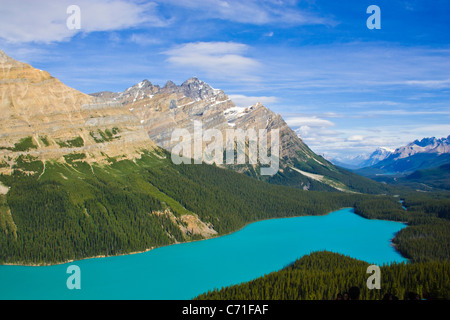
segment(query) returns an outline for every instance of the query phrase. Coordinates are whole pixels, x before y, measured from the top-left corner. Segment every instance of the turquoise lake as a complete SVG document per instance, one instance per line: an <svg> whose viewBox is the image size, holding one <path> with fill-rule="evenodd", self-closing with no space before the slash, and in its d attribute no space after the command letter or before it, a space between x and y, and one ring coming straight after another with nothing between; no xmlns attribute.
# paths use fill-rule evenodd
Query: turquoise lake
<svg viewBox="0 0 450 320"><path fill-rule="evenodd" d="M115 257L88 259L60 265L42 267L0 266L0 299L133 299L176 300L190 299L208 290L248 281L287 266L298 258L315 251L326 250L343 254L378 265L407 261L391 246L391 239L406 225L398 222L365 219L355 214L353 209L347 208L322 216L312 216L266 220L250 224L241 230L226 236L200 241L180 244L159 248L143 253ZM65 284L69 276L66 272L69 265L77 265L81 271L81 290L69 290Z"/></svg>

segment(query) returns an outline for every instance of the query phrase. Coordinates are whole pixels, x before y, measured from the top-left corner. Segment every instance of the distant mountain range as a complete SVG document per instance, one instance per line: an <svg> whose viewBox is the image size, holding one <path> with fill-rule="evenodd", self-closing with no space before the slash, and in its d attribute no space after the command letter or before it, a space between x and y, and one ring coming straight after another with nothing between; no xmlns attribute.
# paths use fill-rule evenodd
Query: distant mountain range
<svg viewBox="0 0 450 320"><path fill-rule="evenodd" d="M415 171L439 167L450 162L450 135L446 138L438 139L434 137L430 138L425 138L421 140L417 140L405 146L398 148L393 152L385 152L384 154L380 154L380 161L376 161L376 157L374 163L361 169L355 170L358 174L367 176L388 175L409 174ZM366 163L370 164L370 161Z"/></svg>
<svg viewBox="0 0 450 320"><path fill-rule="evenodd" d="M356 156L343 158L331 158L330 161L334 164L341 167L353 170L374 165L379 162L387 158L390 154L394 152L394 149L390 149L385 147L380 147L370 154L361 154Z"/></svg>
<svg viewBox="0 0 450 320"><path fill-rule="evenodd" d="M389 157L394 151L395 150L383 147L380 147L375 150L366 160L362 161L359 165L361 167L367 167L372 166Z"/></svg>

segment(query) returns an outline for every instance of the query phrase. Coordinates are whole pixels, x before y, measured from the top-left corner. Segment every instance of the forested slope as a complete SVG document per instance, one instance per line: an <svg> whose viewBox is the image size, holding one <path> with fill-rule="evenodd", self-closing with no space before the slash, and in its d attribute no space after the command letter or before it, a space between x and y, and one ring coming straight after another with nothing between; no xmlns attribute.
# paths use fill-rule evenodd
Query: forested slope
<svg viewBox="0 0 450 320"><path fill-rule="evenodd" d="M360 291L359 300L380 300L390 293L399 300L407 299L410 293L416 293L420 298L445 299L450 299L450 265L449 261L441 262L435 261L410 264L393 264L381 267L381 289L368 290L366 282L370 275L367 271L368 263L331 252L316 252L298 259L292 265L249 282L208 292L197 297L197 300L335 300L338 295L347 292L353 287L357 287Z"/></svg>
<svg viewBox="0 0 450 320"><path fill-rule="evenodd" d="M205 238L203 233L189 232L185 216L195 216L197 224L220 235L235 231L248 223L267 218L323 214L345 207L353 207L356 201L363 197L340 193L308 192L293 188L268 184L229 170L207 165L174 165L170 159L170 154L162 150L145 151L139 160L118 160L111 157L108 165L89 164L84 153L67 155L64 163L53 161L42 162L30 156L21 157L13 169L13 175L0 175L0 181L11 190L3 196L0 214L0 263L52 263L101 255L113 255L145 250L157 246Z"/></svg>

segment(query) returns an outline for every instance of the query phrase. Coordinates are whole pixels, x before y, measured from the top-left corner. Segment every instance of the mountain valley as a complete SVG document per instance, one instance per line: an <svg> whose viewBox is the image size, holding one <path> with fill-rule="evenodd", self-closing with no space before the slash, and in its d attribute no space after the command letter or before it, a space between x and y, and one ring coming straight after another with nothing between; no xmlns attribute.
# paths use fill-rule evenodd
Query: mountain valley
<svg viewBox="0 0 450 320"><path fill-rule="evenodd" d="M121 93L106 92L87 95L66 86L45 72L15 60L0 51L0 107L1 111L0 165L0 263L42 265L100 256L121 255L176 243L209 238L233 232L251 222L278 217L325 214L343 207L354 207L361 216L402 221L435 221L420 211L407 218L397 199L392 197L398 190L335 166L310 150L288 126L282 118L259 103L248 107L237 107L222 90L214 89L197 78L191 78L179 86L170 81L162 88L143 81ZM260 175L260 165L176 165L170 160L171 133L176 127L191 130L194 119L202 122L205 129L214 128L223 132L230 129L278 129L280 133L280 171L272 176Z"/></svg>

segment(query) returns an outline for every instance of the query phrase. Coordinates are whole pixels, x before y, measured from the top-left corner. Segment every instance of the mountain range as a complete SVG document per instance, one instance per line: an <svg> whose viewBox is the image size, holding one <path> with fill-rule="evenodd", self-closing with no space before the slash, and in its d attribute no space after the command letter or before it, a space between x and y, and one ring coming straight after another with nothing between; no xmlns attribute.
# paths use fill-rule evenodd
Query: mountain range
<svg viewBox="0 0 450 320"><path fill-rule="evenodd" d="M0 158L3 163L0 173L10 173L19 156L30 156L37 157L42 160L56 159L63 160L64 155L74 152L86 151L87 162L106 162L107 156L111 157L122 156L126 158L132 158L138 154L137 150L142 147L152 148L153 143L135 117L119 103L108 102L102 99L98 99L68 87L47 72L33 68L29 65L15 60L0 51L0 108L1 112L0 121Z"/></svg>
<svg viewBox="0 0 450 320"><path fill-rule="evenodd" d="M0 174L12 174L18 160L23 161L23 157L33 157L40 161L55 160L65 164L67 157L74 153L83 153L83 163L108 164L111 160L136 159L142 154L142 150L162 149L170 151L174 145L170 135L176 129L186 129L192 134L195 121L201 122L204 130L215 128L224 134L229 129L279 130L280 137L279 170L273 177L260 175L262 164L219 165L270 183L290 186L306 190L317 190L374 193L384 193L383 187L370 180L336 166L311 150L286 123L282 117L259 103L246 108L237 106L222 90L214 88L198 78L191 78L179 85L169 80L163 87L144 80L121 92L104 92L85 94L68 87L48 73L13 59L0 50L1 94L0 106L3 114L0 119ZM448 155L448 139L433 138L415 142L392 153L386 149L380 148L360 165L373 165L368 168L357 172L368 176L388 172L411 171L427 168L422 165L411 165L411 157L421 160L433 157L435 166L445 163ZM235 145L248 151L245 145Z"/></svg>
<svg viewBox="0 0 450 320"><path fill-rule="evenodd" d="M164 245L208 238L233 232L250 222L271 218L325 213L344 207L354 207L368 201L380 201L385 205L399 207L398 200L381 196L390 193L391 187L338 167L315 153L291 130L282 117L259 103L245 108L237 106L222 90L214 88L198 78L191 78L179 85L169 81L162 88L145 79L122 92L104 92L85 94L67 86L47 72L15 60L0 50L0 249L0 263L38 264L60 262L102 255L114 255L147 250ZM256 129L279 130L280 138L279 171L272 176L261 175L262 164L220 164L176 165L171 161L172 131L180 128L193 132L193 121L201 121L204 130L215 128L220 131ZM419 148L426 148L425 143L419 142Z"/></svg>
<svg viewBox="0 0 450 320"><path fill-rule="evenodd" d="M74 152L86 151L87 162L103 162L112 157L127 158L131 159L139 155L139 149L158 146L170 150L173 145L170 140L172 131L176 128L185 128L192 131L193 121L198 120L203 123L204 129L213 128L223 131L229 128L280 129L281 145L280 157L285 159L283 170L295 160L314 161L332 171L334 166L315 154L294 134L281 117L260 104L247 108L238 108L222 91L213 88L196 78L189 79L179 87L170 81L163 87L156 86L145 80L120 93L105 92L88 95L66 86L48 73L34 68L27 64L16 61L0 50L1 94L0 106L2 111L0 122L0 158L3 163L1 174L10 172L17 157L30 155L41 160L56 159L63 161L63 156Z"/></svg>
<svg viewBox="0 0 450 320"><path fill-rule="evenodd" d="M50 263L103 255L113 255L146 250L163 245L211 237L232 232L249 222L268 218L308 214L322 214L344 207L353 206L360 193L386 193L386 186L337 167L313 152L289 127L281 117L259 103L246 108L237 107L225 93L194 77L179 85L169 81L162 88L145 80L120 93L104 92L88 95L67 86L47 72L17 61L0 51L0 248L0 263ZM176 165L171 160L171 133L178 127L192 132L194 121L201 121L205 130L213 128L223 132L229 129L280 130L280 170L271 177L260 174L261 164L209 165ZM332 192L307 192L303 190Z"/></svg>
<svg viewBox="0 0 450 320"><path fill-rule="evenodd" d="M366 160L362 161L358 166L363 167L368 167L374 165L390 156L394 151L394 150L387 148L383 147L379 147L371 154L369 156Z"/></svg>
<svg viewBox="0 0 450 320"><path fill-rule="evenodd" d="M319 162L323 161L322 165L332 167L332 165L313 153L295 134L281 117L259 103L247 108L238 107L222 90L213 88L206 83L194 77L177 86L170 80L162 87L145 80L119 93L105 92L91 94L91 96L103 98L112 103L119 102L128 110L139 119L140 123L148 134L151 140L164 149L169 150L176 144L171 141L171 135L174 129L184 128L193 134L194 120L202 123L203 130L214 129L220 130L224 137L226 129L239 129L246 130L250 128L257 130L264 129L270 132L274 129L280 130L280 157L287 160L286 164L292 164L292 159L300 155L305 159L315 159Z"/></svg>
<svg viewBox="0 0 450 320"><path fill-rule="evenodd" d="M395 150L388 148L384 147L380 147L370 154L361 154L356 156L344 158L344 159L339 158L335 158L329 159L332 163L338 166L352 170L353 169L357 169L374 165L388 157Z"/></svg>
<svg viewBox="0 0 450 320"><path fill-rule="evenodd" d="M446 138L438 139L434 137L430 138L425 138L421 140L416 140L402 147L398 148L394 152L385 153L380 161L375 162L374 164L354 171L360 174L368 176L405 174L409 174L415 171L438 167L447 163L450 163L450 135Z"/></svg>
<svg viewBox="0 0 450 320"><path fill-rule="evenodd" d="M222 165L237 171L271 183L287 185L307 190L336 190L349 192L362 191L377 192L382 191L369 180L365 180L360 177L349 172L338 168L322 157L314 153L295 133L286 123L282 117L259 103L248 107L238 107L222 90L213 88L205 82L194 77L179 85L169 81L162 87L152 84L149 80L144 80L122 92L101 92L90 94L94 97L105 99L111 103L119 102L128 110L139 119L140 123L157 146L170 151L174 144L171 139L172 130L181 128L186 129L192 134L194 121L202 122L203 130L216 129L221 131L224 137L227 129L256 130L265 129L269 134L275 129L279 130L280 136L280 169L274 176L268 177L260 175L260 165Z"/></svg>
<svg viewBox="0 0 450 320"><path fill-rule="evenodd" d="M19 158L33 157L40 161L55 160L64 163L68 154L84 152L83 163L107 163L113 159L136 159L145 150L160 148L170 151L174 144L171 140L171 134L176 129L185 129L192 133L195 120L201 122L204 130L212 128L222 131L224 138L227 129L255 130L266 129L269 142L271 130L278 129L280 138L279 171L273 176L260 175L261 164L221 165L266 182L291 186L307 190L320 190L354 192L381 192L380 187L371 181L339 168L315 153L291 130L282 117L259 103L246 108L236 106L225 93L196 78L192 78L179 85L169 81L162 87L144 80L120 93L102 92L88 95L68 87L48 73L13 59L0 50L1 99L0 174L11 174ZM235 148L243 148L248 151L245 145L236 145Z"/></svg>
<svg viewBox="0 0 450 320"><path fill-rule="evenodd" d="M368 180L336 167L322 157L317 155L291 130L282 117L259 103L246 108L236 106L225 93L196 78L192 78L179 85L169 81L162 87L145 80L119 93L103 92L88 95L68 87L48 73L13 59L0 50L1 94L0 107L2 111L0 122L0 174L11 174L19 158L33 157L40 161L55 160L65 163L68 154L84 152L83 163L107 163L112 159L118 160L139 158L142 150L160 148L170 151L174 144L171 140L171 134L176 129L186 129L192 133L195 120L201 122L204 130L212 128L220 130L225 138L226 129L265 129L269 134L276 128L280 134L279 170L274 176L261 176L261 164L223 165L234 170L271 183L291 186L307 190L323 190L353 192L380 192L379 186ZM236 148L249 149L237 144Z"/></svg>

